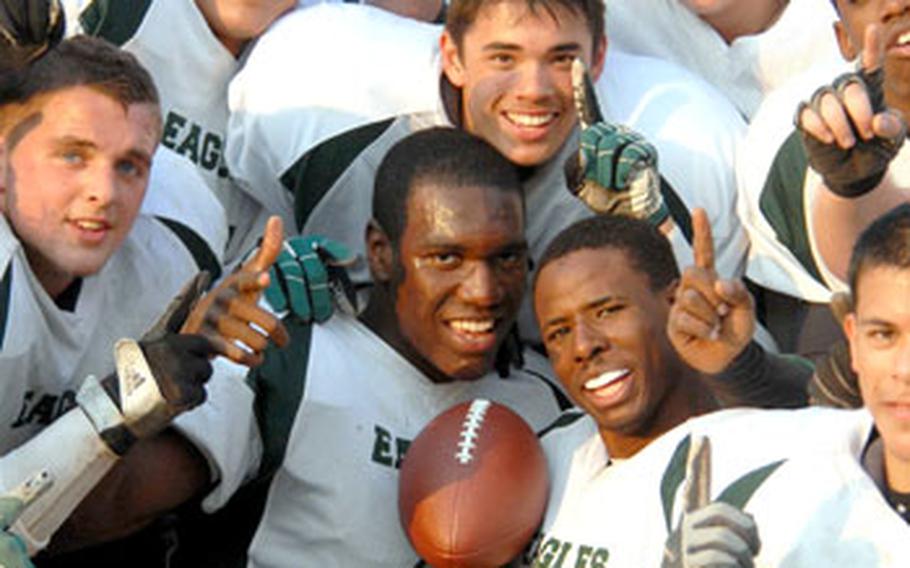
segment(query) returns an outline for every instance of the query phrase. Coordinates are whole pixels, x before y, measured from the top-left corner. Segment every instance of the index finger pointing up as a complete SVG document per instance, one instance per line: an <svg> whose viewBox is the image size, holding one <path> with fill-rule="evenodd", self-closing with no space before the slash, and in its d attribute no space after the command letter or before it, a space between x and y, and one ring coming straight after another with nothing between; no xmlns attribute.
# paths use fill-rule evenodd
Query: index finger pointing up
<svg viewBox="0 0 910 568"><path fill-rule="evenodd" d="M281 250L284 236L283 229L283 224L280 217L276 216L270 217L264 230L261 244L259 249L254 256L244 265L243 270L250 272L262 272L268 270L277 258Z"/></svg>
<svg viewBox="0 0 910 568"><path fill-rule="evenodd" d="M715 257L713 239L709 221L705 210L701 208L695 208L692 214L693 240L693 252L696 267L711 270L713 271L715 266Z"/></svg>

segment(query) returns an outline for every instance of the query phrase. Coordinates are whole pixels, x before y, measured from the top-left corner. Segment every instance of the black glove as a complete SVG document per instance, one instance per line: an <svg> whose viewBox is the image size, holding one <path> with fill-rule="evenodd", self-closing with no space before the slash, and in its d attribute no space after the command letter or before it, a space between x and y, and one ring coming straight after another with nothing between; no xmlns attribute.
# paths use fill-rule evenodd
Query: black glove
<svg viewBox="0 0 910 568"><path fill-rule="evenodd" d="M0 69L13 68L26 63L41 55L62 40L65 29L64 13L59 0L0 0Z"/></svg>
<svg viewBox="0 0 910 568"><path fill-rule="evenodd" d="M808 106L820 114L821 99L828 93L842 101L847 87L853 84L859 84L865 87L874 115L886 110L883 91L884 71L881 66L874 71L860 71L843 74L830 85L823 86L814 93L808 103L801 103L797 110L796 120L811 167L822 176L826 186L837 195L848 198L856 198L874 189L882 180L892 159L896 156L906 136L906 128L893 138L874 137L868 141L859 136L854 123L850 123L857 142L849 149L842 148L836 143L827 144L820 141L800 127L799 118L804 108Z"/></svg>

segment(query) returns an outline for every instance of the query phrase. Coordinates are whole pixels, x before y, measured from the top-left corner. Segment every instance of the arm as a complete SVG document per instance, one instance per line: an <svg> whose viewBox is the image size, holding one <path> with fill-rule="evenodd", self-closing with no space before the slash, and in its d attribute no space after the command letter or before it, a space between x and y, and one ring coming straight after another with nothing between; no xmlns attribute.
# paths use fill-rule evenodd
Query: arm
<svg viewBox="0 0 910 568"><path fill-rule="evenodd" d="M806 405L806 386L812 367L797 359L768 354L751 339L755 328L755 314L752 299L740 280L720 280L714 268L714 250L709 222L703 210L697 208L693 213L693 237L695 264L683 272L668 319L668 336L683 361L702 373L706 382L724 406L797 407Z"/></svg>
<svg viewBox="0 0 910 568"><path fill-rule="evenodd" d="M79 405L21 447L0 458L0 484L10 473L33 470L38 464L49 469L57 481L47 497L21 517L15 528L32 553L46 546L50 537L87 495L92 492L62 538L60 548L70 548L95 540L125 535L200 492L211 478L206 460L185 438L166 428L175 417L205 401L204 385L212 372L209 359L218 353L249 361L258 359L257 345L263 333L249 334L238 322L252 322L267 330L270 324L256 310L260 292L268 283L266 270L281 244L280 222L265 238L261 251L239 272L222 282L207 298L191 309L200 286L198 277L177 297L160 320L140 343L121 340L115 348L117 372L101 381L89 376L76 397ZM287 340L279 323L270 337L278 342ZM232 352L238 339L248 347L238 355ZM181 327L204 335L176 334Z"/></svg>

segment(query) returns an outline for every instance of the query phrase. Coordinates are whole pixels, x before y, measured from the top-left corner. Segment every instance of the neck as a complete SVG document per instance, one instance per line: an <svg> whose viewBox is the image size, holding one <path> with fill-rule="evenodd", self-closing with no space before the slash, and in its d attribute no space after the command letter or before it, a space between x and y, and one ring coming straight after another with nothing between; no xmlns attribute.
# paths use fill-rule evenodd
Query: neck
<svg viewBox="0 0 910 568"><path fill-rule="evenodd" d="M739 37L757 34L770 28L786 7L788 0L751 0L747 2L737 2L730 8L715 14L708 14L699 16L714 28L723 38L728 45Z"/></svg>
<svg viewBox="0 0 910 568"><path fill-rule="evenodd" d="M715 398L701 380L700 375L687 368L675 373L678 378L662 400L647 423L634 427L634 431L624 432L601 429L600 433L611 458L623 459L633 456L659 436L690 418L719 409Z"/></svg>
<svg viewBox="0 0 910 568"><path fill-rule="evenodd" d="M434 366L417 352L401 332L394 308L394 299L390 297L383 285L378 284L371 290L370 299L359 319L381 339L424 374L428 379L435 383L452 382L451 378L443 374Z"/></svg>
<svg viewBox="0 0 910 568"><path fill-rule="evenodd" d="M910 462L900 458L892 453L886 447L884 453L884 465L886 482L891 490L902 493L910 493Z"/></svg>
<svg viewBox="0 0 910 568"><path fill-rule="evenodd" d="M51 298L55 299L62 293L76 280L76 276L68 272L62 271L47 260L39 253L33 250L29 247L25 247L26 256L28 260L30 268L39 282Z"/></svg>

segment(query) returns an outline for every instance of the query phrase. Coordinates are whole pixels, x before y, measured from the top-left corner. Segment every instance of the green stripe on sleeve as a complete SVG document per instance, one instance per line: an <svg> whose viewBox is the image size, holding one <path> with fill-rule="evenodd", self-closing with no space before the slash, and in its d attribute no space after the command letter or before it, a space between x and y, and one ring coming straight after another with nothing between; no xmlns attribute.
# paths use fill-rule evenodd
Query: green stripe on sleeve
<svg viewBox="0 0 910 568"><path fill-rule="evenodd" d="M94 0L81 11L79 19L84 32L89 35L103 38L116 45L121 46L128 41L135 35L151 5L152 0ZM190 0L159 0L172 2L177 1L192 1Z"/></svg>
<svg viewBox="0 0 910 568"><path fill-rule="evenodd" d="M809 274L819 282L823 280L812 253L804 205L805 180L808 169L808 160L799 133L795 130L781 147L775 157L761 194L759 205L761 212L775 232L776 238L794 255Z"/></svg>

